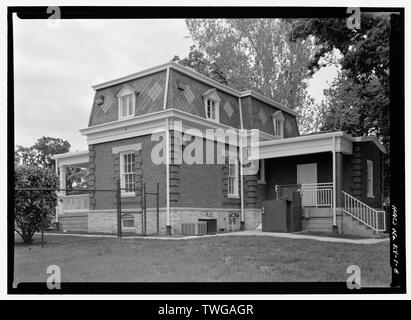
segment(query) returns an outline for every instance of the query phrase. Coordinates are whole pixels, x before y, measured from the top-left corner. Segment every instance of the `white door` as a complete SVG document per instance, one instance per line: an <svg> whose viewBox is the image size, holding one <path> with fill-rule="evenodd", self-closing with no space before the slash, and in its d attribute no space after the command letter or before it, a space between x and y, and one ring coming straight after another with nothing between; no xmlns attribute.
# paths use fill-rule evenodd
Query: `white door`
<svg viewBox="0 0 411 320"><path fill-rule="evenodd" d="M302 206L317 206L317 163L310 163L306 164L301 164L297 165L297 184L303 185L301 194L302 198Z"/></svg>

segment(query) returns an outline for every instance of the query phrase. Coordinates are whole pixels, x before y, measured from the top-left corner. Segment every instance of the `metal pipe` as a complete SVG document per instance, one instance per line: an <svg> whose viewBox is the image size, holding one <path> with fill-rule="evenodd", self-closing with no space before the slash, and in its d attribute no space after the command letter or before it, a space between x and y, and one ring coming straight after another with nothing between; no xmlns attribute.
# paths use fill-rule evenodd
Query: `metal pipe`
<svg viewBox="0 0 411 320"><path fill-rule="evenodd" d="M171 227L170 206L170 168L169 166L170 162L169 145L170 141L169 128L169 119L167 118L165 123L166 129L166 196L167 218L166 216L167 223L166 227L167 231L167 233L171 233Z"/></svg>
<svg viewBox="0 0 411 320"><path fill-rule="evenodd" d="M333 176L333 229L337 228L336 215L336 197L337 199L336 190L336 148L335 144L336 140L334 135L332 138L332 156Z"/></svg>

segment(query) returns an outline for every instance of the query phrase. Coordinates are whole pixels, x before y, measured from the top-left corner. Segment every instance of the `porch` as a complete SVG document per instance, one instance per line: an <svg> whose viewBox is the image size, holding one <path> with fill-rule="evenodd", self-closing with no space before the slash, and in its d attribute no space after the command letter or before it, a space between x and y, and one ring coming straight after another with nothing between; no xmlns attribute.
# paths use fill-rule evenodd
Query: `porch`
<svg viewBox="0 0 411 320"><path fill-rule="evenodd" d="M262 142L255 149L249 148L249 160L259 160L259 166L260 170L257 176L257 207L261 207L263 201L270 200L283 199L297 190L301 195L302 218L308 225L315 222L316 228L320 223L324 231L345 232L349 229L356 227L350 220L360 224L360 228L364 229L368 228L375 233L385 230L385 219L380 202L381 188L380 170L377 165L381 159L369 153L370 143L372 149L377 153L385 151L381 145L375 137L359 137L355 138L343 132L330 132ZM374 175L371 180L375 194L370 197L367 190L367 164L369 160L375 161Z"/></svg>
<svg viewBox="0 0 411 320"><path fill-rule="evenodd" d="M60 180L59 189L59 196L60 200L56 209L56 214L55 221L59 223L59 218L68 214L73 214L77 216L90 209L90 204L88 191L84 191L75 189L71 190L67 189L67 169L70 167L74 167L88 169L89 165L89 151L78 151L76 152L71 152L63 154L54 155L52 158L56 161L56 174L59 175Z"/></svg>

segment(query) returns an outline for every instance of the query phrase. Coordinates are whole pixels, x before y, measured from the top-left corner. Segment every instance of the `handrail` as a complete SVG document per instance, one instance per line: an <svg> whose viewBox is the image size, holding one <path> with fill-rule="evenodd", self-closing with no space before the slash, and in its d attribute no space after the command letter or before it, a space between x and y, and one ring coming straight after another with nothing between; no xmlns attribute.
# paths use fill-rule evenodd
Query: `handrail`
<svg viewBox="0 0 411 320"><path fill-rule="evenodd" d="M89 196L88 192L87 194L79 194L67 195L63 195L61 196L65 198L76 197L87 197Z"/></svg>
<svg viewBox="0 0 411 320"><path fill-rule="evenodd" d="M379 211L375 209L366 204L353 196L349 194L344 191L342 191L343 194L348 196L349 197L350 197L355 200L361 203L365 206L372 210Z"/></svg>
<svg viewBox="0 0 411 320"><path fill-rule="evenodd" d="M329 182L324 183L309 183L301 185L302 199L302 207L331 207L333 202L332 196L333 190L333 184Z"/></svg>
<svg viewBox="0 0 411 320"><path fill-rule="evenodd" d="M356 198L346 192L342 191L344 198L344 212L345 212L364 224L368 226L372 229L378 234L379 231L386 231L386 224L385 211L381 210L377 210L373 208ZM383 213L382 221L379 220L379 213ZM382 228L380 228L380 222L382 222Z"/></svg>
<svg viewBox="0 0 411 320"><path fill-rule="evenodd" d="M326 186L331 185L332 187L332 182L328 182L324 183L305 183L301 185L303 186Z"/></svg>

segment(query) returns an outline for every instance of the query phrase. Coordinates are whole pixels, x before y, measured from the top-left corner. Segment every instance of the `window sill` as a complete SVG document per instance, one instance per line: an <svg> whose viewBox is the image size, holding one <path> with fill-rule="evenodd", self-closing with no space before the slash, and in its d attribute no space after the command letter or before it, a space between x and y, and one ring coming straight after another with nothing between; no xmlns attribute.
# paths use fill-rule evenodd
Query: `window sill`
<svg viewBox="0 0 411 320"><path fill-rule="evenodd" d="M210 118L205 117L207 118L205 119L216 123L220 123L219 120Z"/></svg>
<svg viewBox="0 0 411 320"><path fill-rule="evenodd" d="M133 115L125 116L119 116L119 119L117 120L122 120L129 119L134 117L134 113Z"/></svg>
<svg viewBox="0 0 411 320"><path fill-rule="evenodd" d="M240 196L238 195L227 195L227 198L234 199L240 199Z"/></svg>
<svg viewBox="0 0 411 320"><path fill-rule="evenodd" d="M136 196L135 192L131 193L125 193L121 194L121 197L124 198L134 197Z"/></svg>
<svg viewBox="0 0 411 320"><path fill-rule="evenodd" d="M376 197L373 195L367 195L367 199L368 198L374 199Z"/></svg>
<svg viewBox="0 0 411 320"><path fill-rule="evenodd" d="M262 180L258 180L257 183L260 184L266 184L266 181Z"/></svg>
<svg viewBox="0 0 411 320"><path fill-rule="evenodd" d="M136 231L136 227L126 227L122 226L122 231L125 232L123 231L128 232L134 232Z"/></svg>

